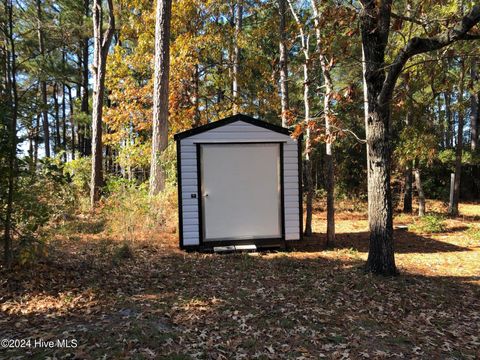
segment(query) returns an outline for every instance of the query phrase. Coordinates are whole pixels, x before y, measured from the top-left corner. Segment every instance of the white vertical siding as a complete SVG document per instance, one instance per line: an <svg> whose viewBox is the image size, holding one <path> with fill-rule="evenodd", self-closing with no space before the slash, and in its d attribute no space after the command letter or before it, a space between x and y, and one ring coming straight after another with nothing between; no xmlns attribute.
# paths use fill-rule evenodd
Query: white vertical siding
<svg viewBox="0 0 480 360"><path fill-rule="evenodd" d="M183 244L187 246L199 245L199 215L198 203L197 172L196 144L204 142L220 143L239 142L284 142L283 164L284 168L284 195L285 217L285 240L298 240L300 235L299 210L298 156L298 150L297 141L290 138L289 136L241 121L236 122L194 135L180 140L181 172L182 198ZM193 193L197 198L191 198Z"/></svg>

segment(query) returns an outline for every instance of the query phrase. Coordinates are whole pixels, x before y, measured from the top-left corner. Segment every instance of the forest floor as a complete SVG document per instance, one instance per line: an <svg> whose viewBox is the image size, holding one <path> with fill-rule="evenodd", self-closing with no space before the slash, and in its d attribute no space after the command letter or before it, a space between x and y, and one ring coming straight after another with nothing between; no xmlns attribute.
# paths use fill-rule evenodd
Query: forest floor
<svg viewBox="0 0 480 360"><path fill-rule="evenodd" d="M177 235L173 233L157 233L147 240L136 240L126 247L103 231L101 222L86 218L80 218L68 224L49 241L49 256L30 267L0 272L0 339L31 339L30 345L20 349L0 349L0 358L117 359L251 359L255 358L326 359L480 359L480 204L461 204L461 218L444 220L446 228L437 233L422 233L415 225L416 217L397 214L394 226L409 225L408 229L395 229L397 265L401 276L389 278L365 274L362 269L367 256L368 240L366 213L361 210L345 207L337 212L337 243L334 249L324 249L325 214L321 208L316 209L314 220L315 236L304 243L298 251L286 252L219 255L181 252L177 247ZM76 340L78 346L69 348L43 348L34 344L34 340L58 340ZM441 208L442 204L429 202L429 208Z"/></svg>

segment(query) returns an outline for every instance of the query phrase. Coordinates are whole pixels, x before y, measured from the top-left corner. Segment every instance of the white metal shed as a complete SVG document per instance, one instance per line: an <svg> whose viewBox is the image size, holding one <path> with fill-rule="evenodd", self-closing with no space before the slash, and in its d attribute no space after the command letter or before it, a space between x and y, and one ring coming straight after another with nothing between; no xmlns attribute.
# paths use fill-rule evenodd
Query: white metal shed
<svg viewBox="0 0 480 360"><path fill-rule="evenodd" d="M302 208L301 139L293 139L288 129L240 114L202 126L176 134L178 190L180 248L187 250L209 250L219 246L235 246L239 248L253 246L259 248L286 247L286 241L301 240L303 212Z"/></svg>

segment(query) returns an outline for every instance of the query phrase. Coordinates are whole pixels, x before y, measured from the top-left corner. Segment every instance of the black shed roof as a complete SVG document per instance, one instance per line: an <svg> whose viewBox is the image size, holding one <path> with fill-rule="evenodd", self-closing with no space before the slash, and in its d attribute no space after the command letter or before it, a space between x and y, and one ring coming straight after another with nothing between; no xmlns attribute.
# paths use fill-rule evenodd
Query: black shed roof
<svg viewBox="0 0 480 360"><path fill-rule="evenodd" d="M291 130L280 126L271 124L267 122L242 114L238 114L217 121L181 132L174 135L174 139L177 141L191 136L211 130L219 127L233 123L237 121L241 121L273 131L287 135L290 135Z"/></svg>

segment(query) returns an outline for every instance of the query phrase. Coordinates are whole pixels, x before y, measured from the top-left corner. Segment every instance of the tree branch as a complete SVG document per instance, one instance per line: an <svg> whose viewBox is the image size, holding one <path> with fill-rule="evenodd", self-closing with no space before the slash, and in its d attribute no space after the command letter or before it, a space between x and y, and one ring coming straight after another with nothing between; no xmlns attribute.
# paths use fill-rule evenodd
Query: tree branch
<svg viewBox="0 0 480 360"><path fill-rule="evenodd" d="M109 23L108 27L103 36L102 48L102 52L108 52L115 30L115 21L113 4L112 0L108 0L107 2L108 6L109 19Z"/></svg>
<svg viewBox="0 0 480 360"><path fill-rule="evenodd" d="M401 20L414 23L419 25L423 26L427 25L425 23L421 21L416 18L411 17L402 15L392 12L391 15L391 17Z"/></svg>
<svg viewBox="0 0 480 360"><path fill-rule="evenodd" d="M396 82L406 63L410 58L416 55L440 49L457 41L464 40L474 40L478 38L477 36L468 34L468 31L480 22L480 5L475 5L469 13L463 17L461 21L455 27L433 37L427 38L413 37L399 53L391 65L383 85L381 93L379 94L378 103L382 105L388 102L392 95Z"/></svg>

